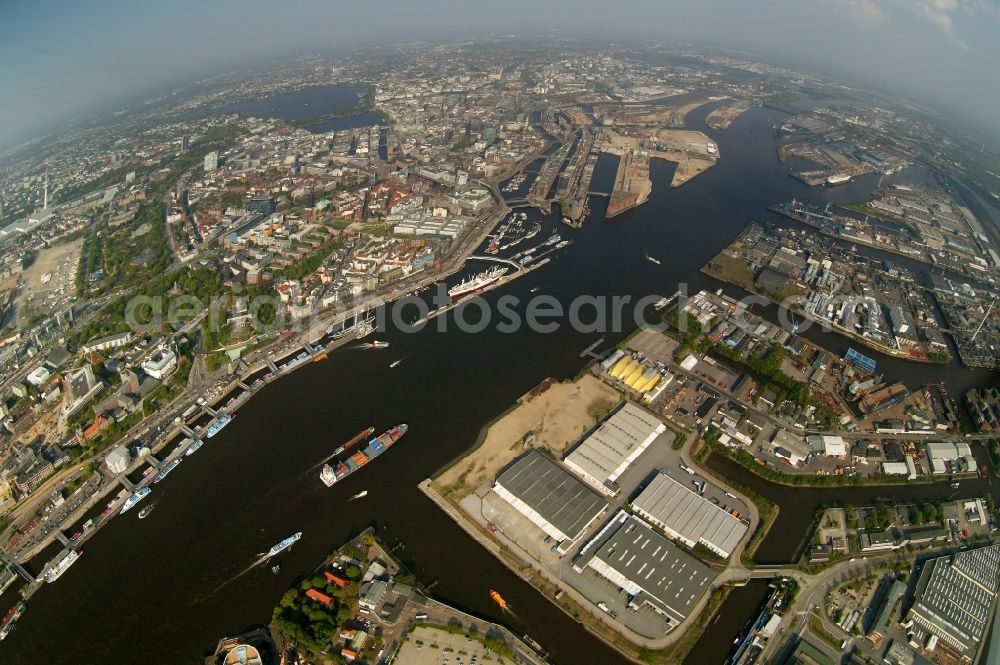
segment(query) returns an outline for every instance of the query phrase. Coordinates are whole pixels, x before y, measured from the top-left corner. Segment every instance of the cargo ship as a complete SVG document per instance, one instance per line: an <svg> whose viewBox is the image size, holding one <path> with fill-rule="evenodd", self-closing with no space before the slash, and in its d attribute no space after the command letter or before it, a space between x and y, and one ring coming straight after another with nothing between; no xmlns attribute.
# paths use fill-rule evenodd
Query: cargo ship
<svg viewBox="0 0 1000 665"><path fill-rule="evenodd" d="M225 427L233 419L233 415L229 414L225 414L213 422L208 428L206 434L206 438L211 438Z"/></svg>
<svg viewBox="0 0 1000 665"><path fill-rule="evenodd" d="M172 461L160 470L156 475L153 480L154 484L158 483L164 479L168 474L180 464L181 460L182 459L178 458Z"/></svg>
<svg viewBox="0 0 1000 665"><path fill-rule="evenodd" d="M371 439L365 449L356 453L342 462L338 462L335 466L328 464L324 465L320 474L320 479L326 486L330 487L377 457L403 437L408 429L408 425L400 424Z"/></svg>
<svg viewBox="0 0 1000 665"><path fill-rule="evenodd" d="M486 271L477 274L470 278L464 280L447 291L452 300L478 291L496 282L507 273L508 267L497 266Z"/></svg>
<svg viewBox="0 0 1000 665"><path fill-rule="evenodd" d="M42 577L46 582L51 583L55 581L78 559L80 555L79 551L71 549L66 549L49 562L45 567Z"/></svg>
<svg viewBox="0 0 1000 665"><path fill-rule="evenodd" d="M124 514L127 512L144 498L151 493L151 489L148 487L142 487L132 494L126 501L120 510L120 514Z"/></svg>
<svg viewBox="0 0 1000 665"><path fill-rule="evenodd" d="M185 456L189 456L195 452L204 445L204 441L201 439L196 439L188 448L185 452Z"/></svg>
<svg viewBox="0 0 1000 665"><path fill-rule="evenodd" d="M288 537L271 547L267 554L267 558L275 555L289 548L302 537L302 532L298 532Z"/></svg>

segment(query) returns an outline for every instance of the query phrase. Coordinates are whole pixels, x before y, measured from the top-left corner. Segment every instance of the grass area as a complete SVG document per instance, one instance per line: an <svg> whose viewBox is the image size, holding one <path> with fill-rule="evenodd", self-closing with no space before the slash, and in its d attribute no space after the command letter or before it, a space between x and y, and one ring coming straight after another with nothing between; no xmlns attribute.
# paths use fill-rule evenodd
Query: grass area
<svg viewBox="0 0 1000 665"><path fill-rule="evenodd" d="M706 273L723 281L736 285L749 291L753 289L754 274L746 261L729 255L722 251L709 261L702 270Z"/></svg>
<svg viewBox="0 0 1000 665"><path fill-rule="evenodd" d="M811 633L825 642L835 649L839 651L840 647L841 641L829 633L824 626L820 617L814 612L810 612L809 627Z"/></svg>

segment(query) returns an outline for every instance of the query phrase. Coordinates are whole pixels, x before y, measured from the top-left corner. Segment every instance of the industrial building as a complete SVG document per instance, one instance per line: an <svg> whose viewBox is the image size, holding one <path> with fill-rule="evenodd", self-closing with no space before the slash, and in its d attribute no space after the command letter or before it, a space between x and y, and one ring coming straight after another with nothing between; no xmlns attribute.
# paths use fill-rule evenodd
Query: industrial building
<svg viewBox="0 0 1000 665"><path fill-rule="evenodd" d="M972 660L988 627L998 589L998 576L1000 572L1000 545L992 545L931 559L924 563L913 596L913 603L906 616L906 624L918 643L925 644L929 652L939 640L963 657ZM923 632L930 635L925 641L919 632Z"/></svg>
<svg viewBox="0 0 1000 665"><path fill-rule="evenodd" d="M926 452L931 472L936 474L976 472L978 467L968 444L961 442L957 443L947 442L928 442L926 446Z"/></svg>
<svg viewBox="0 0 1000 665"><path fill-rule="evenodd" d="M595 430L583 439L563 460L565 464L601 492L613 496L618 492L617 479L667 427L653 415L630 403L626 403L610 416Z"/></svg>
<svg viewBox="0 0 1000 665"><path fill-rule="evenodd" d="M627 388L639 394L644 396L644 401L649 402L672 381L673 376L668 373L662 372L660 368L639 357L627 356L619 350L610 358L602 363L602 368L606 370L608 377L615 381L619 381Z"/></svg>
<svg viewBox="0 0 1000 665"><path fill-rule="evenodd" d="M707 499L663 473L659 473L632 503L632 507L639 515L660 528L669 536L678 539L692 549L698 542L723 557L729 557L747 530L746 524Z"/></svg>
<svg viewBox="0 0 1000 665"><path fill-rule="evenodd" d="M671 628L683 621L708 589L715 574L711 569L673 544L640 519L622 510L582 549L573 567L578 573L590 568L629 595L628 608L635 611L648 607L666 618Z"/></svg>
<svg viewBox="0 0 1000 665"><path fill-rule="evenodd" d="M561 466L533 448L515 461L497 477L493 490L548 535L560 542L560 550L565 551L601 515L608 505L604 498Z"/></svg>
<svg viewBox="0 0 1000 665"><path fill-rule="evenodd" d="M846 457L847 451L846 444L843 438L839 436L823 435L810 435L805 438L812 451L829 457Z"/></svg>

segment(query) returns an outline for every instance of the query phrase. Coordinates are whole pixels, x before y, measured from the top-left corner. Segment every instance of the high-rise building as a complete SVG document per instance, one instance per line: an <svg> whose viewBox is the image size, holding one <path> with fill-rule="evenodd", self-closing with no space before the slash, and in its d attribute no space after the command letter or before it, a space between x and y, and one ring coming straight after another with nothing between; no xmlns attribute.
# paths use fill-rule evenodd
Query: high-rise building
<svg viewBox="0 0 1000 665"><path fill-rule="evenodd" d="M214 170L218 168L219 164L219 155L218 151L212 151L205 155L204 160L204 169L206 172Z"/></svg>
<svg viewBox="0 0 1000 665"><path fill-rule="evenodd" d="M190 147L190 136L185 134L182 138L182 150L187 151Z"/></svg>
<svg viewBox="0 0 1000 665"><path fill-rule="evenodd" d="M260 213L266 216L269 216L274 213L276 206L275 200L269 196L262 196L260 197L253 197L250 202L249 209Z"/></svg>

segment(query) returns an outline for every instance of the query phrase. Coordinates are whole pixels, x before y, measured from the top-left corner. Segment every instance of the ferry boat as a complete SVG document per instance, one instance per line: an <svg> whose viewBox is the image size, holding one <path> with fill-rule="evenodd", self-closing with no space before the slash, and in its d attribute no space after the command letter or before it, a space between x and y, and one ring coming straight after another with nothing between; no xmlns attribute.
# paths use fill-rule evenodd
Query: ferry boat
<svg viewBox="0 0 1000 665"><path fill-rule="evenodd" d="M225 427L232 419L234 415L226 414L212 422L206 433L206 438L211 438Z"/></svg>
<svg viewBox="0 0 1000 665"><path fill-rule="evenodd" d="M497 266L486 271L477 274L470 278L464 280L447 291L452 300L478 291L496 282L507 273L508 267Z"/></svg>
<svg viewBox="0 0 1000 665"><path fill-rule="evenodd" d="M330 487L377 457L403 437L408 430L408 425L400 424L371 439L365 449L353 455L344 461L336 463L336 465L327 464L323 466L320 475L320 479L326 486Z"/></svg>
<svg viewBox="0 0 1000 665"><path fill-rule="evenodd" d="M143 499L151 493L151 489L148 487L142 487L132 494L126 501L120 510L120 514L124 514L127 512Z"/></svg>
<svg viewBox="0 0 1000 665"><path fill-rule="evenodd" d="M156 475L153 480L154 484L158 483L164 479L168 474L180 464L181 460L182 459L178 458L172 461L160 470Z"/></svg>
<svg viewBox="0 0 1000 665"><path fill-rule="evenodd" d="M267 557L271 557L289 548L302 537L302 532L298 532L288 537L271 547L267 554Z"/></svg>
<svg viewBox="0 0 1000 665"><path fill-rule="evenodd" d="M55 581L81 556L78 550L68 549L58 555L46 565L46 569L43 573L42 577L46 582L51 583Z"/></svg>
<svg viewBox="0 0 1000 665"><path fill-rule="evenodd" d="M188 448L185 452L185 456L189 456L195 452L204 445L204 441L201 439L196 439Z"/></svg>

